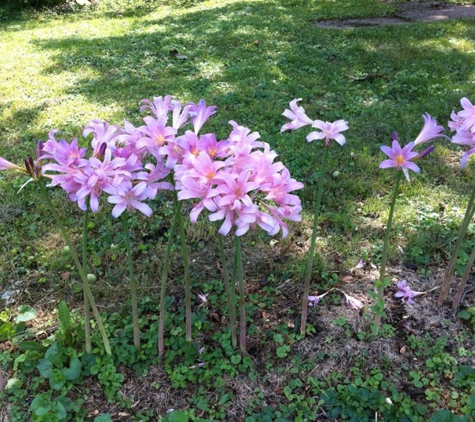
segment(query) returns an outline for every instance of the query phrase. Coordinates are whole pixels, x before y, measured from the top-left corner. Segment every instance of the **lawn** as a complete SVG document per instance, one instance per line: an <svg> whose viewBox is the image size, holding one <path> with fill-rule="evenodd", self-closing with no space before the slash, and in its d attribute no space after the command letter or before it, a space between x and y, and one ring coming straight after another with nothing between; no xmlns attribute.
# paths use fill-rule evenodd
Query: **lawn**
<svg viewBox="0 0 475 422"><path fill-rule="evenodd" d="M192 342L185 341L185 291L187 268L182 259L184 247L174 229L174 195L166 190L149 203L153 213L150 219L136 211L127 217L134 271L137 279L141 349L134 346L130 275L127 264L128 242L120 219L111 217L112 206L102 197L99 213L89 213L87 245L88 279L112 349L107 355L96 321L92 326L92 351L84 348L83 282L52 211L58 212L76 249L81 250L84 213L60 187L50 188L53 205L46 203L38 182L22 186L29 178L20 172L0 171L0 306L0 420L11 421L295 421L470 421L475 415L475 295L471 278L458 310L453 310L449 299L437 307L438 292L467 207L475 175L472 163L461 169L462 148L442 138L434 140L435 150L417 163L422 170L400 183L390 238L382 326L376 336L371 328L385 233L397 170L378 168L385 157L379 146L390 145L395 130L402 145L416 139L424 123L421 116L427 112L452 136L447 126L452 110L460 110L462 96L475 101L475 27L472 19L350 29L323 29L314 24L320 20L394 16L394 4L375 0L172 0L99 0L91 5L13 12L0 6L0 36L3 55L0 64L0 157L19 164L36 153L38 140L47 141L51 129L59 129L56 139L77 140L82 147L90 146L91 136L83 137L83 129L95 118L116 125L144 125L140 101L173 94L182 104L204 100L218 110L204 125L202 133L215 133L218 140L229 138L231 120L258 133L304 188L295 192L302 199L302 222L290 222L288 237L272 236L258 228L241 236L247 323L247 352L232 347L229 329L229 307L224 280L234 261L234 234L223 237L227 269L223 267L216 231L205 210L194 225L188 217L197 200L183 201L182 215L189 254L192 306ZM279 132L287 120L282 113L296 97L310 118L331 122L342 119L348 122L345 145L304 140L311 128ZM301 300L319 181L324 180L310 295L328 294L309 312L305 336L299 333ZM162 272L170 238L170 261L165 302L164 356L157 357ZM456 279L462 275L475 242L475 225L470 223L455 266ZM405 278L414 290L427 292L410 305L395 297L396 285ZM348 307L341 291L364 302L363 310ZM323 148L329 148L328 163L322 172ZM448 299L456 292L455 280Z"/></svg>

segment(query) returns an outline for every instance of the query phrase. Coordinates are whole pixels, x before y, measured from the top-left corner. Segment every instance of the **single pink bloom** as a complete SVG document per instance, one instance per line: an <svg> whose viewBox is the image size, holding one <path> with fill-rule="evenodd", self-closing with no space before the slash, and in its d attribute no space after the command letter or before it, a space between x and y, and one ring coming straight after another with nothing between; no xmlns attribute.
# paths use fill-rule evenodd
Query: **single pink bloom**
<svg viewBox="0 0 475 422"><path fill-rule="evenodd" d="M141 112L149 108L157 118L161 120L165 119L165 122L168 117L168 113L174 108L173 102L173 98L171 95L167 95L164 97L161 96L153 98L153 102L147 99L142 100L141 103L145 104L140 109Z"/></svg>
<svg viewBox="0 0 475 422"><path fill-rule="evenodd" d="M343 146L346 141L344 136L340 132L344 131L348 129L348 123L344 120L338 120L332 123L328 122L324 122L320 120L315 120L312 124L312 126L321 130L321 132L314 131L308 134L306 138L309 143L314 140L325 139L325 145L326 147L331 139L335 140L339 145Z"/></svg>
<svg viewBox="0 0 475 422"><path fill-rule="evenodd" d="M174 186L169 182L163 180L170 173L170 169L166 168L160 160L156 165L151 163L147 163L144 168L146 171L138 172L135 176L137 180L144 181L148 188L149 195L148 199L154 199L159 191L164 190L174 190Z"/></svg>
<svg viewBox="0 0 475 422"><path fill-rule="evenodd" d="M364 308L364 306L363 302L356 298L349 295L342 291L341 291L344 295L347 303L349 307L350 307L357 310Z"/></svg>
<svg viewBox="0 0 475 422"><path fill-rule="evenodd" d="M176 129L178 129L185 125L188 121L190 116L190 110L191 106L188 105L182 108L182 107L180 103L181 102L176 101L172 102L173 106L172 122L172 126Z"/></svg>
<svg viewBox="0 0 475 422"><path fill-rule="evenodd" d="M294 130L298 129L307 125L310 125L314 122L307 116L303 107L297 105L297 103L303 99L299 98L295 99L289 103L290 107L290 111L289 109L284 110L282 115L286 117L292 121L283 125L280 131L281 132L288 130Z"/></svg>
<svg viewBox="0 0 475 422"><path fill-rule="evenodd" d="M206 121L211 116L216 113L216 106L207 106L205 101L202 99L196 104L191 102L188 104L189 108L189 113L192 119L194 127L194 132L198 133L201 128Z"/></svg>
<svg viewBox="0 0 475 422"><path fill-rule="evenodd" d="M398 283L397 284L398 291L396 292L395 297L400 298L401 298L402 301L407 303L411 305L416 303L413 300L414 297L420 295L424 294L427 292L423 292L413 291L407 284L407 280L403 280Z"/></svg>
<svg viewBox="0 0 475 422"><path fill-rule="evenodd" d="M141 182L132 188L132 183L129 181L125 181L116 189L114 194L108 197L108 203L116 204L112 211L112 215L117 218L126 210L131 211L135 209L138 210L148 217L150 217L152 213L152 209L146 204L142 202L150 196L149 188L145 182Z"/></svg>
<svg viewBox="0 0 475 422"><path fill-rule="evenodd" d="M420 133L414 141L414 145L418 145L425 142L429 141L435 138L442 137L449 139L448 137L440 133L445 130L444 127L438 125L435 119L431 117L427 112L422 116L424 120L424 125Z"/></svg>
<svg viewBox="0 0 475 422"><path fill-rule="evenodd" d="M312 307L317 305L322 298L328 294L331 290L328 291L321 295L316 296L314 295L309 295L307 298L308 302L308 306Z"/></svg>
<svg viewBox="0 0 475 422"><path fill-rule="evenodd" d="M94 157L89 158L87 166L82 167L80 173L75 173L75 178L76 182L80 183L81 187L76 194L79 206L82 210L86 210L86 197L90 195L90 207L93 212L98 212L99 208L99 197L102 191L108 191L114 188L113 183L118 184L117 178L122 178L130 179L130 172L123 169L127 162L124 158L112 158L112 154L110 149L106 149L104 156L102 161Z"/></svg>
<svg viewBox="0 0 475 422"><path fill-rule="evenodd" d="M91 144L94 150L93 154L95 157L104 142L113 151L115 147L115 139L118 133L119 129L118 127L113 125L109 126L107 122L96 120L92 120L86 127L83 132L83 136L86 137L92 133L93 137Z"/></svg>
<svg viewBox="0 0 475 422"><path fill-rule="evenodd" d="M209 294L205 294L201 293L197 295L198 299L200 300L202 304L206 304L208 302L207 297L208 299ZM201 348L199 352L201 354L204 350L204 348L203 347L201 351Z"/></svg>
<svg viewBox="0 0 475 422"><path fill-rule="evenodd" d="M138 139L135 145L138 149L146 148L153 156L159 160L162 158L161 147L165 145L169 141L173 141L177 132L175 128L166 125L166 120L156 119L150 116L144 118L145 125L137 129L142 133L142 137Z"/></svg>
<svg viewBox="0 0 475 422"><path fill-rule="evenodd" d="M402 170L407 180L410 181L409 177L408 170L409 169L415 172L420 172L420 168L409 160L413 159L419 154L411 149L414 147L414 142L411 142L403 148L401 148L398 142L395 134L394 133L393 138L392 148L385 146L380 147L384 154L390 157L390 159L383 161L379 166L381 169L394 167L398 170Z"/></svg>
<svg viewBox="0 0 475 422"><path fill-rule="evenodd" d="M463 119L463 123L461 125L461 129L470 131L471 132L475 132L474 128L475 124L475 106L465 97L460 100L463 110L458 112L458 116Z"/></svg>

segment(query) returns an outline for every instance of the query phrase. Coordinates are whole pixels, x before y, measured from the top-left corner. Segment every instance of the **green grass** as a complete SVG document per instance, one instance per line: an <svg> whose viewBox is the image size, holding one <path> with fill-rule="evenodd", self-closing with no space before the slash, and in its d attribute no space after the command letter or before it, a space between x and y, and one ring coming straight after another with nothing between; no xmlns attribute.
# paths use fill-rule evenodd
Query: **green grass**
<svg viewBox="0 0 475 422"><path fill-rule="evenodd" d="M333 229L344 234L354 225L346 217L353 215L354 202L373 202L370 212L384 213L393 174L379 171L377 165L381 158L379 145L388 143L394 129L404 141L412 140L421 128L420 115L427 110L444 124L462 96L470 94L474 76L470 41L475 34L468 21L339 31L318 29L312 23L318 19L338 17L381 16L392 12L391 4L371 1L340 2L336 9L333 2L287 2L231 1L217 4L210 2L185 3L189 7L158 6L133 14L132 7L123 12L102 6L102 11L53 16L43 13L39 19L4 22L1 35L7 53L0 66L1 123L4 128L0 153L17 160L52 128L59 128L65 138L77 137L88 120L97 118L120 124L124 118L136 121L138 117L137 103L143 98L170 93L185 101L202 98L218 106L219 113L210 127L224 138L228 131L227 121L231 119L260 132L263 139L272 145L297 178L310 186L302 196L310 201L320 147L306 144L303 132L279 135L279 127L285 122L280 114L292 98L299 97L310 116L330 121L341 117L349 121L348 144L332 153L330 169L340 171L342 177L327 182L324 209L342 215L343 225ZM440 148L423 164L423 174L402 192L409 198L419 197L436 181L440 197L431 197L434 203L444 198L450 208L457 205L466 185L459 171L455 178L451 166L455 160L452 148L440 141ZM395 218L410 216L411 210L405 206ZM186 60L178 60L170 53L175 50L186 56Z"/></svg>
<svg viewBox="0 0 475 422"><path fill-rule="evenodd" d="M349 122L345 147L333 146L325 182L318 246L321 258L314 272L315 281L331 283L321 271L345 273L362 258L377 265L395 173L377 168L384 158L379 147L390 143L393 130L405 144L415 138L423 125L421 115L427 111L444 126L463 95L472 99L475 80L474 27L472 21L456 21L341 30L319 29L313 23L320 19L392 16L393 4L374 0L319 1L315 0L137 1L109 1L100 2L94 7L63 14L52 11L24 11L18 15L0 15L0 37L2 44L0 75L0 156L16 163L35 151L37 139L45 140L50 129L59 128L64 139L78 138L89 119L100 119L121 125L124 119L140 123L139 100L172 93L183 102L202 99L217 106L219 112L206 126L224 140L229 132L228 120L234 120L256 132L276 150L295 178L307 186L300 194L304 204L305 225L294 225L289 239L280 241L286 261L280 262L272 254L268 237L256 234L250 237L259 251L249 268L266 268L262 279L274 278L274 289L289 279L297 281L304 262L306 230L310 222L322 152L321 145L305 143L305 129L291 133L278 133L285 120L281 114L291 100L300 97L309 117L330 121L342 118ZM418 269L446 263L475 176L471 168L463 172L459 165L460 149L440 139L435 152L420 162L421 174L412 176L411 184L404 183L397 204L390 262L394 267L404 262L418 265ZM68 273L74 271L59 251L64 246L49 214L33 185L16 194L24 179L0 173L0 286L3 292L21 279L25 297L34 300L54 290L55 301L41 300L39 305L52 310L58 299L67 298L72 290L80 302L80 287ZM117 228L106 214L95 215L90 250L100 278L112 288L117 298L126 301L126 294L120 291L121 238ZM142 252L140 272L146 286L154 284L160 265L153 252L169 225L170 213L166 199L156 207L167 210L150 227L145 219L134 219L133 230ZM81 212L58 191L54 197L76 240L81 234ZM205 223L189 229L191 244L200 248L213 238ZM211 404L192 403L208 415L222 418ZM169 367L172 382L189 384L195 375L183 374L184 381ZM331 399L341 404L348 398L343 391L335 391ZM121 311L121 305L103 300L104 310ZM196 283L209 281L209 276L196 269ZM287 390L287 402L294 406L299 400ZM306 412L289 409L289 419ZM265 412L256 398L255 414ZM473 241L470 237L463 248L469 253ZM169 359L187 360L176 351ZM169 345L178 348L178 339L172 338ZM249 242L246 252L250 257L254 250ZM357 385L377 390L381 385ZM246 372L249 367L241 363L238 370ZM296 345L297 339L289 337L288 344ZM175 50L187 58L176 59ZM412 400L405 396L400 400L406 404ZM119 245L119 251L110 248L110 244ZM300 287L296 284L293 291L296 296ZM214 355L216 360L232 358ZM280 369L288 376L284 364ZM298 383L292 389L300 391Z"/></svg>

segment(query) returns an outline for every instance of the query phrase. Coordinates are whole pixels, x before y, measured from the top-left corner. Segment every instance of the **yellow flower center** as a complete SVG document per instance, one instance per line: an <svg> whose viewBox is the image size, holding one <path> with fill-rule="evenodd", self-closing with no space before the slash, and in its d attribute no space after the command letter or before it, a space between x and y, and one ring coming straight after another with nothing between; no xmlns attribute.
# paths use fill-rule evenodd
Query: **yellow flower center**
<svg viewBox="0 0 475 422"><path fill-rule="evenodd" d="M405 161L403 156L401 155L400 155L396 157L395 160L396 165L398 168L402 167L402 166L404 162Z"/></svg>

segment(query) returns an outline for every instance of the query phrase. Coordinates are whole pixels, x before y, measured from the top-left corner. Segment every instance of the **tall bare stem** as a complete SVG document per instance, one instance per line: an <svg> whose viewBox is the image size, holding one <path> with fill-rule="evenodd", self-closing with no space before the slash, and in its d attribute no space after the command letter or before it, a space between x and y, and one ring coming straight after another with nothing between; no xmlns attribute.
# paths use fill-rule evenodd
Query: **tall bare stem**
<svg viewBox="0 0 475 422"><path fill-rule="evenodd" d="M221 264L223 273L223 277L226 294L228 302L230 322L231 339L233 348L237 347L236 319L235 288L235 284L230 284L229 278L224 248L223 237L219 233L217 234L221 260Z"/></svg>
<svg viewBox="0 0 475 422"><path fill-rule="evenodd" d="M84 288L83 287L84 307L85 329L85 345L87 353L91 353L92 349L91 336L91 325L90 321L91 317L90 312L90 305L88 297ZM88 200L87 203L87 207L84 213L83 225L82 242L82 258L83 270L86 275L88 273L87 252L87 241L88 219L89 215Z"/></svg>
<svg viewBox="0 0 475 422"><path fill-rule="evenodd" d="M373 327L373 333L378 334L382 316L384 312L384 293L386 269L389 247L389 240L391 231L395 205L403 172L399 171L396 179L396 183L390 205L389 212L384 241L380 270L379 282L377 288L377 302L374 314Z"/></svg>
<svg viewBox="0 0 475 422"><path fill-rule="evenodd" d="M302 308L300 333L305 336L308 308L308 298L310 287L310 282L313 268L313 264L315 252L316 240L318 225L318 221L321 203L323 188L324 172L325 174L329 153L329 148L328 146L324 148L324 154L321 167L318 188L317 197L315 205L312 234L311 239L310 248L308 256L307 265L304 283L304 288L302 300Z"/></svg>
<svg viewBox="0 0 475 422"><path fill-rule="evenodd" d="M111 351L108 337L105 331L103 323L90 288L86 273L85 274L84 269L79 260L78 255L64 226L59 216L43 183L39 183L44 198L56 222L69 249L82 281L84 291L89 301L100 332L106 353L111 355Z"/></svg>
<svg viewBox="0 0 475 422"><path fill-rule="evenodd" d="M135 275L130 237L128 219L128 213L124 212L122 215L123 227L124 231L127 255L127 264L129 273L129 277L131 296L132 315L133 323L133 330L134 346L140 351L141 345L139 323L138 307L137 290L137 283Z"/></svg>
<svg viewBox="0 0 475 422"><path fill-rule="evenodd" d="M459 230L456 243L452 252L452 255L446 270L437 302L437 306L442 306L443 302L447 299L449 292L450 288L450 284L453 278L456 263L460 248L461 245L468 227L475 211L475 184L466 209L465 215Z"/></svg>
<svg viewBox="0 0 475 422"><path fill-rule="evenodd" d="M166 251L163 265L160 292L160 311L159 318L158 341L158 356L162 358L164 351L164 326L166 310L166 305L165 301L166 297L166 285L168 274L171 250L173 243L173 239L178 222L179 215L181 214L181 209L182 201L176 201L174 215L171 228L168 233L167 249Z"/></svg>

